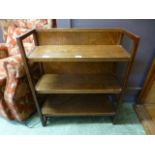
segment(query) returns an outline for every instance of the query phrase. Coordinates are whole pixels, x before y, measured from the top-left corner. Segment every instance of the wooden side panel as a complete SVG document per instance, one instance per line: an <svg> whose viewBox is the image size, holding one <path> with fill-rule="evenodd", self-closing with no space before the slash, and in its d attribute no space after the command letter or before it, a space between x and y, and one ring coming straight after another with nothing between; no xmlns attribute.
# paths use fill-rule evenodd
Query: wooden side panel
<svg viewBox="0 0 155 155"><path fill-rule="evenodd" d="M144 106L146 110L151 118L154 124L155 124L155 104L145 104ZM154 132L155 132L155 131L154 130Z"/></svg>
<svg viewBox="0 0 155 155"><path fill-rule="evenodd" d="M144 103L147 104L154 104L155 106L155 80L152 85L152 86L148 92L148 95L147 93L145 100L144 98ZM155 112L155 111L154 110L154 112Z"/></svg>
<svg viewBox="0 0 155 155"><path fill-rule="evenodd" d="M47 63L43 63L43 65L45 73L49 73L62 74L111 74L115 73L115 63L111 62L45 62Z"/></svg>
<svg viewBox="0 0 155 155"><path fill-rule="evenodd" d="M144 85L144 86L140 94L139 99L140 103L145 104L155 104L155 59L154 61L149 72L145 82Z"/></svg>
<svg viewBox="0 0 155 155"><path fill-rule="evenodd" d="M37 31L38 38L39 44L40 45L78 45L114 45L119 44L120 39L121 35L121 31L119 30L103 30L86 30L80 29L76 30L72 29L68 30L61 30L61 32L58 28L58 30Z"/></svg>
<svg viewBox="0 0 155 155"><path fill-rule="evenodd" d="M141 104L137 104L135 108L137 114L145 130L146 134L150 135L154 135L155 133L155 124L152 119L150 115L149 110L150 105L146 105L145 106ZM148 108L146 107L148 106ZM151 109L152 111L152 108Z"/></svg>
<svg viewBox="0 0 155 155"><path fill-rule="evenodd" d="M142 123L147 134L155 134L155 59L150 69L144 84L143 88L141 92L138 100L139 104L137 104L136 109L137 109L136 111Z"/></svg>

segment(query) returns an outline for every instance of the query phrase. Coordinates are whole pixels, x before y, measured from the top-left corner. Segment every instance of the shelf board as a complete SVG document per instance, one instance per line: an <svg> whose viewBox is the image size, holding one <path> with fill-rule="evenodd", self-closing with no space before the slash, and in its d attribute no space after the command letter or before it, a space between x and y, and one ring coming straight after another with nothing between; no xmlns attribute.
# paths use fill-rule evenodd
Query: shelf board
<svg viewBox="0 0 155 155"><path fill-rule="evenodd" d="M75 94L86 93L115 93L113 94L119 93L122 91L121 86L120 86L118 81L114 76L93 74L95 75L89 74L80 75L62 74L44 74L41 78L37 83L35 88L38 93L43 94L49 94L54 93L52 94L67 93L72 94L77 93Z"/></svg>
<svg viewBox="0 0 155 155"><path fill-rule="evenodd" d="M47 99L42 108L42 111L43 115L50 116L95 116L108 116L115 115L115 110L111 103L109 102L108 98L103 95L55 95L54 97L54 94L52 98L52 96Z"/></svg>
<svg viewBox="0 0 155 155"><path fill-rule="evenodd" d="M28 57L29 60L37 62L56 61L67 61L71 62L82 61L126 61L130 59L130 54L120 45L44 45L42 46L36 46L36 48L34 50Z"/></svg>

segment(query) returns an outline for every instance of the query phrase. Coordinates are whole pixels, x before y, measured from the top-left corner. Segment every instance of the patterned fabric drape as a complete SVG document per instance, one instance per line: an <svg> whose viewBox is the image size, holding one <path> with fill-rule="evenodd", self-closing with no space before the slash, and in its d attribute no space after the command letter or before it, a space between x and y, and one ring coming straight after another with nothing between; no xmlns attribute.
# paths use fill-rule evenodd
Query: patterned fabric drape
<svg viewBox="0 0 155 155"><path fill-rule="evenodd" d="M6 118L11 119L15 119L20 121L25 119L31 115L35 110L35 108L29 87L27 83L27 79L26 79L24 67L21 55L17 45L16 38L17 36L22 34L33 28L40 29L44 29L51 28L52 22L52 20L42 19L25 19L21 20L15 19L17 20L0 20L0 23L3 30L3 38L5 42L6 43L0 43L0 115ZM34 48L34 44L32 36L30 36L24 40L24 46L26 50L26 54L29 54L32 50Z"/></svg>

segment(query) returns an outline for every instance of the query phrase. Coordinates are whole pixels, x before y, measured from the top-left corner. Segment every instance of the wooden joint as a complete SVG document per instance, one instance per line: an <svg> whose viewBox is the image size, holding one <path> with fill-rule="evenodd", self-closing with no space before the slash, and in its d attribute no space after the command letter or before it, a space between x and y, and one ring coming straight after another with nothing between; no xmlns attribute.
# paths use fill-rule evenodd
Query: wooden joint
<svg viewBox="0 0 155 155"><path fill-rule="evenodd" d="M123 32L123 34L127 36L129 38L134 41L137 41L141 38L139 36L131 32L124 29Z"/></svg>
<svg viewBox="0 0 155 155"><path fill-rule="evenodd" d="M34 29L31 30L23 34L18 36L17 39L18 40L22 40L26 38L32 34L35 35L33 34L37 31Z"/></svg>

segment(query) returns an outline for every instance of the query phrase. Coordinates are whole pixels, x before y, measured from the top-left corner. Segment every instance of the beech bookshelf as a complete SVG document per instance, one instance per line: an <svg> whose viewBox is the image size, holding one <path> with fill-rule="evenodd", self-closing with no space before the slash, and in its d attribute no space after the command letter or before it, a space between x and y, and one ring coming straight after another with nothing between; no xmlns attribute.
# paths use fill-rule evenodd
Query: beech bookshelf
<svg viewBox="0 0 155 155"><path fill-rule="evenodd" d="M139 37L136 35L123 29L118 28L114 29L61 29L39 30L32 30L17 38L18 45L21 51L28 80L36 107L40 117L43 126L45 126L48 118L50 117L77 116L112 116L115 118L118 114L118 109L122 96L126 89L129 77L139 41ZM34 50L28 55L26 56L23 41L28 36L33 35L35 46ZM40 68L40 74L39 79L36 83L34 82L30 68L30 63L37 63ZM117 64L118 62L128 63L122 80L117 77L116 70ZM124 36L128 37L133 43L131 51L127 51L120 43ZM45 101L41 104L38 96L46 96Z"/></svg>

